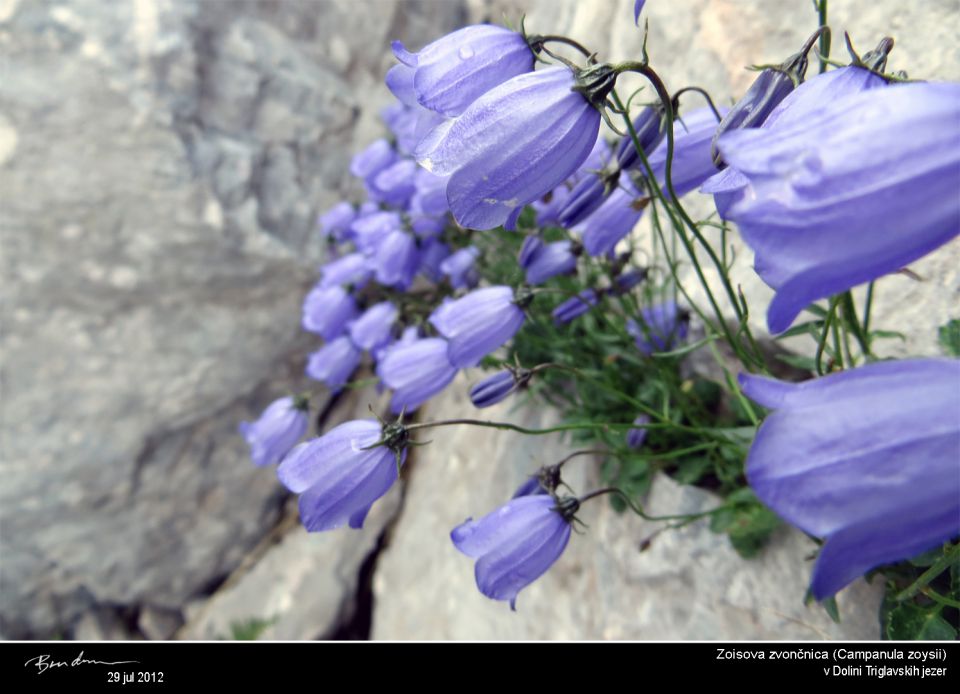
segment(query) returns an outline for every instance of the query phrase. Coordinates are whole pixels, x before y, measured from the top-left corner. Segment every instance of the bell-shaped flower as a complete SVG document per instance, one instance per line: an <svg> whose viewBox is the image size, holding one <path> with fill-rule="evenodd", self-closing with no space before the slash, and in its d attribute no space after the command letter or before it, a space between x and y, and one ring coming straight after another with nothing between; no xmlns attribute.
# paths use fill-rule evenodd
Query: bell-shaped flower
<svg viewBox="0 0 960 694"><path fill-rule="evenodd" d="M346 524L353 528L360 528L372 504L386 493L398 477L397 453L384 445L374 445L383 440L383 426L374 420L354 420L342 424L320 437L299 445L288 454L277 469L279 481L292 492L300 494L299 505L301 521L308 531L321 531L339 528ZM400 465L405 460L407 450L398 446Z"/></svg>
<svg viewBox="0 0 960 694"><path fill-rule="evenodd" d="M383 286L407 289L413 281L419 267L420 260L415 238L410 233L399 230L395 230L386 235L379 246L375 251L371 262L374 268L377 282Z"/></svg>
<svg viewBox="0 0 960 694"><path fill-rule="evenodd" d="M529 381L532 375L532 371L525 369L505 369L489 376L472 386L469 392L469 396L474 406L478 408L486 408L498 403L519 388L524 387Z"/></svg>
<svg viewBox="0 0 960 694"><path fill-rule="evenodd" d="M426 241L422 246L420 252L420 261L419 272L427 278L434 282L440 282L444 275L441 269L441 265L446 258L450 256L451 252L447 245L441 241L431 238Z"/></svg>
<svg viewBox="0 0 960 694"><path fill-rule="evenodd" d="M626 327L629 334L634 337L638 350L643 354L648 356L656 352L668 351L686 339L689 326L689 312L679 308L676 302L670 301L641 309L642 324L628 318Z"/></svg>
<svg viewBox="0 0 960 694"><path fill-rule="evenodd" d="M613 84L614 76L609 66L595 66L587 78L578 77L568 67L554 67L518 75L479 97L456 119L435 129L417 147L416 158L423 167L439 175L451 175L447 185L447 199L455 219L465 228L492 229L501 225L512 226L524 207L558 186L577 170L593 149L599 132L600 113L587 97L573 87L589 88L577 82L588 78L593 88L593 98L605 98Z"/></svg>
<svg viewBox="0 0 960 694"><path fill-rule="evenodd" d="M382 138L374 141L363 150L354 156L349 169L351 174L365 181L371 180L378 174L393 165L397 160L397 154L389 142Z"/></svg>
<svg viewBox="0 0 960 694"><path fill-rule="evenodd" d="M243 435L251 449L251 459L256 466L264 466L279 462L305 433L308 425L308 404L305 398L284 397L274 401L265 409L258 420L252 423L242 422L239 426L239 432Z"/></svg>
<svg viewBox="0 0 960 694"><path fill-rule="evenodd" d="M389 342L393 324L397 320L399 313L396 307L389 301L384 301L370 307L357 319L349 325L349 332L350 338L355 346L361 349L372 353Z"/></svg>
<svg viewBox="0 0 960 694"><path fill-rule="evenodd" d="M573 227L570 231L580 234L584 249L592 257L598 257L613 251L619 241L629 234L639 221L643 208L640 202L640 194L628 176L623 175L619 187L611 193L599 207L583 221Z"/></svg>
<svg viewBox="0 0 960 694"><path fill-rule="evenodd" d="M773 111L761 127L766 130L778 127L787 127L793 123L799 123L810 117L815 116L835 100L868 90L887 86L886 80L864 67L851 65L821 74L804 83L788 95ZM728 167L705 181L699 191L713 195L718 212L722 218L727 219L730 207L744 197L750 180L734 167Z"/></svg>
<svg viewBox="0 0 960 694"><path fill-rule="evenodd" d="M571 533L570 519L576 505L560 509L556 500L550 495L534 494L516 498L477 521L469 520L454 529L450 535L456 548L467 556L476 559L475 574L477 586L482 594L492 599L509 601L513 610L518 593L548 570L564 551Z"/></svg>
<svg viewBox="0 0 960 694"><path fill-rule="evenodd" d="M483 358L510 340L524 323L525 315L514 299L514 290L505 286L496 286L475 290L459 299L444 303L433 312L428 320L449 342L447 354L450 364L457 368L474 367Z"/></svg>
<svg viewBox="0 0 960 694"><path fill-rule="evenodd" d="M476 286L479 280L478 274L474 266L477 258L480 254L478 249L472 245L457 251L440 263L440 271L449 278L450 284L454 289Z"/></svg>
<svg viewBox="0 0 960 694"><path fill-rule="evenodd" d="M805 306L904 267L954 238L960 231L960 128L960 84L913 83L858 93L823 106L819 112L788 126L729 132L718 143L726 159L750 181L746 195L728 210L728 217L736 222L744 241L755 251L755 269L764 281L777 291L766 315L771 332L783 332Z"/></svg>
<svg viewBox="0 0 960 694"><path fill-rule="evenodd" d="M412 159L400 159L368 180L368 192L377 200L397 209L404 209L416 190L414 177L418 167Z"/></svg>
<svg viewBox="0 0 960 694"><path fill-rule="evenodd" d="M349 253L320 267L321 277L319 285L322 289L337 286L345 287L351 285L357 288L363 287L372 275L373 271L368 260L362 253Z"/></svg>
<svg viewBox="0 0 960 694"><path fill-rule="evenodd" d="M413 95L422 106L450 117L458 116L479 97L510 78L533 70L535 57L524 36L511 30L494 25L482 24L459 29L431 43L417 53L408 52L398 40L392 45L397 59L407 68Z"/></svg>
<svg viewBox="0 0 960 694"><path fill-rule="evenodd" d="M639 17L643 8L645 4L645 0L635 0L634 7L635 24L638 25L639 23Z"/></svg>
<svg viewBox="0 0 960 694"><path fill-rule="evenodd" d="M322 382L334 393L340 391L347 382L361 361L362 353L353 343L347 335L341 335L311 354L307 362L306 373L310 378Z"/></svg>
<svg viewBox="0 0 960 694"><path fill-rule="evenodd" d="M528 254L526 258L521 257L521 267L526 271L525 278L527 283L531 285L538 285L555 276L570 273L576 269L577 261L577 255L580 251L579 246L575 248L571 241L564 240L542 245L534 253Z"/></svg>
<svg viewBox="0 0 960 694"><path fill-rule="evenodd" d="M306 296L302 310L302 325L305 330L321 335L325 340L331 340L343 333L348 322L357 317L358 311L354 298L344 289L338 285L327 287L317 285Z"/></svg>
<svg viewBox="0 0 960 694"><path fill-rule="evenodd" d="M343 240L343 236L347 231L355 218L357 213L353 206L349 202L341 201L328 210L318 218L318 222L321 232L324 237L332 237L339 241Z"/></svg>
<svg viewBox="0 0 960 694"><path fill-rule="evenodd" d="M626 437L626 443L629 448L634 449L640 449L643 445L647 436L647 430L646 425L650 424L651 418L647 415L641 414L633 422L635 428L628 430Z"/></svg>
<svg viewBox="0 0 960 694"><path fill-rule="evenodd" d="M910 558L960 535L960 360L921 359L879 362L801 383L788 383L757 376L741 375L740 380L745 395L773 411L762 424L746 460L746 478L760 500L783 518L809 534L826 539L813 570L811 589L817 600L825 599L868 571L880 565Z"/></svg>
<svg viewBox="0 0 960 694"><path fill-rule="evenodd" d="M592 289L585 289L575 296L561 303L553 310L552 315L555 325L562 325L571 321L587 312L597 304L599 297L596 291Z"/></svg>
<svg viewBox="0 0 960 694"><path fill-rule="evenodd" d="M710 154L710 145L718 122L715 114L711 109L704 107L690 112L673 123L675 143L671 168L671 180L678 196L682 196L691 191L696 189L717 172ZM664 195L669 200L671 196L666 184L666 160L667 148L666 143L661 143L659 147L652 152L648 159L652 171ZM722 116L728 109L722 108L718 110Z"/></svg>
<svg viewBox="0 0 960 694"><path fill-rule="evenodd" d="M447 359L447 342L439 338L427 338L405 342L401 341L383 352L377 365L377 374L385 385L394 391L390 405L392 412L398 413L404 410L411 412L445 388L455 377L457 370Z"/></svg>
<svg viewBox="0 0 960 694"><path fill-rule="evenodd" d="M632 123L644 155L648 157L661 143L665 139L667 132L665 125L665 110L659 100L656 104L644 107ZM641 166L639 154L632 135L628 133L620 139L616 153L617 164L621 170L628 170L637 168Z"/></svg>
<svg viewBox="0 0 960 694"><path fill-rule="evenodd" d="M388 236L397 231L402 231L403 225L402 219L399 213L395 211L377 211L357 218L351 225L352 239L359 251L369 256L374 255L383 245Z"/></svg>

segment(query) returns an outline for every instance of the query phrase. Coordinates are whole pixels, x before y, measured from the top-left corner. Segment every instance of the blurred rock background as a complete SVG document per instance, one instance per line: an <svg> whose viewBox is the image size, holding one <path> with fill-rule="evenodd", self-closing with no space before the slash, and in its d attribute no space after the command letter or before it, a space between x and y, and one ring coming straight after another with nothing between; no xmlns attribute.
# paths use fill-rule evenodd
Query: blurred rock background
<svg viewBox="0 0 960 694"><path fill-rule="evenodd" d="M340 0L0 0L0 247L3 278L0 527L0 635L5 638L221 638L246 624L265 638L859 638L877 637L878 586L856 585L840 596L842 625L802 605L810 542L788 531L758 559L744 563L722 538L697 525L660 536L643 555L636 548L652 529L596 503L584 515L590 528L545 578L520 595L518 615L476 593L471 561L456 552L446 537L452 525L497 506L536 465L564 455L564 443L515 440L501 432L445 430L430 447L418 449L406 483L378 504L363 531L307 536L271 470L254 470L236 426L298 383L312 339L299 331L299 307L323 254L314 225L317 213L352 191L346 171L351 154L381 133L377 111L391 99L382 82L393 37L415 49L466 23L507 19L540 33L567 33L613 59L636 57L641 42L629 0L466 0L405 2ZM816 25L810 2L765 3L742 0L649 0L650 56L670 86L698 83L725 104L742 94L752 78L745 64L781 61ZM835 56L845 27L864 52L889 33L897 40L890 67L931 79L960 80L960 1L832 0ZM960 252L956 243L912 267L926 281L886 278L878 294L879 322L912 334L900 351L935 354L934 331L958 305ZM661 479L648 503L660 513L714 503L710 495ZM357 416L375 396L363 392L320 408L330 424ZM427 409L445 415L469 411L463 377ZM744 256L739 270L758 317L767 295ZM505 407L498 413L537 425L551 414ZM596 475L583 464L583 488Z"/></svg>

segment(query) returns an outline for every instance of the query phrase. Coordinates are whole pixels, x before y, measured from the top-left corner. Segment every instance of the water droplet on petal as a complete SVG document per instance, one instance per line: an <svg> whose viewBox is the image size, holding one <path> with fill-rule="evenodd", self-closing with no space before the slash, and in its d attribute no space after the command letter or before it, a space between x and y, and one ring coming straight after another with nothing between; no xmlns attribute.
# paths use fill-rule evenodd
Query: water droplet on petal
<svg viewBox="0 0 960 694"><path fill-rule="evenodd" d="M466 60L471 58L475 55L473 49L467 46L462 46L458 52L459 56L462 60Z"/></svg>

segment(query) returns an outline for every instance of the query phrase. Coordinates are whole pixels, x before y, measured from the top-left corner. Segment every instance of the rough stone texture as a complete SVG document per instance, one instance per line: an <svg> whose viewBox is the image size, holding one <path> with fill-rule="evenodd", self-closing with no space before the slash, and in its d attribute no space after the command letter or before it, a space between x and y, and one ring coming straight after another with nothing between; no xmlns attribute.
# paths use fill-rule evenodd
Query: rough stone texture
<svg viewBox="0 0 960 694"><path fill-rule="evenodd" d="M0 631L7 637L70 635L84 610L149 607L175 610L223 580L279 518L283 495L270 470L254 470L235 427L299 380L305 350L314 342L299 334L299 307L321 253L312 220L346 185L345 168L355 149L372 138L379 108L389 97L379 84L391 58L385 49L387 36L420 43L461 23L459 5L332 2L221 2L146 0L107 4L96 0L6 0L0 6L0 165L3 303L2 540Z"/></svg>
<svg viewBox="0 0 960 694"><path fill-rule="evenodd" d="M682 0L669 2L648 2L642 13L649 21L648 51L652 65L672 91L689 84L706 88L718 104L732 104L746 91L756 74L743 68L752 64L778 63L796 51L805 38L816 28L816 16L809 2L764 3L735 0ZM845 63L848 59L842 32L847 29L860 53L873 48L882 36L893 36L897 42L888 64L891 70L906 69L913 78L960 81L960 53L955 38L960 32L960 1L904 3L893 0L834 0L829 3L829 22L834 31L831 55ZM873 327L905 332L909 340L883 340L876 343L878 353L889 356L938 355L936 328L957 315L960 291L960 240L956 240L909 267L925 280L920 283L904 275L892 275L877 283ZM633 25L633 0L578 2L574 0L471 0L472 11L496 21L503 16L516 20L525 12L528 32L569 35L599 53L600 60L639 59L643 33ZM735 286L740 284L751 305L751 319L755 334L766 335L765 309L773 293L752 270L752 253L734 238L738 260L731 275ZM694 192L683 200L696 220L714 212L711 198ZM709 305L685 257L685 284L699 304ZM619 91L625 95L646 84L640 76L629 76ZM787 343L799 353L813 353L813 344L803 336ZM645 241L653 237L648 217L637 227L638 238ZM705 105L699 95L684 96L682 105L689 109ZM713 292L726 302L720 283L712 281ZM817 65L812 61L807 76L816 75ZM863 290L855 292L862 307Z"/></svg>
<svg viewBox="0 0 960 694"><path fill-rule="evenodd" d="M404 507L386 550L380 555L374 580L375 607L372 639L542 640L609 639L877 639L882 585L857 582L838 596L843 623L835 625L821 608L802 605L811 567L804 559L815 547L803 534L784 528L758 558L748 561L737 555L724 536L711 533L705 520L657 535L644 553L638 547L661 525L616 512L602 498L587 503L578 514L588 527L583 535L573 535L563 556L545 575L519 593L516 614L506 604L483 597L475 587L473 560L457 552L449 538L450 530L469 516L478 517L503 504L522 481L541 464L554 463L574 449L557 434L534 438L510 432L468 427L435 430L431 446L419 450L417 463L409 478ZM655 480L645 507L652 514L696 513L719 502L708 491L679 486L663 475ZM555 422L555 415L540 408L516 408L515 401L484 410L483 418L545 429ZM461 378L428 407L427 417L451 416L468 408L466 379ZM597 487L597 463L582 457L565 465L565 478L579 494Z"/></svg>

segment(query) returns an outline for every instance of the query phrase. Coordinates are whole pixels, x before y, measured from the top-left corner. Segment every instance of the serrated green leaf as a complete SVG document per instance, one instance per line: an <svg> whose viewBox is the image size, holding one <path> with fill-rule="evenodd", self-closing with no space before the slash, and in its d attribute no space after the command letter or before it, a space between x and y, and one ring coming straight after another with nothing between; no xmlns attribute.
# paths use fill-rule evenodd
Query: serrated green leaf
<svg viewBox="0 0 960 694"><path fill-rule="evenodd" d="M960 319L952 319L938 329L938 340L942 350L949 356L960 357Z"/></svg>
<svg viewBox="0 0 960 694"><path fill-rule="evenodd" d="M921 606L911 603L905 603L888 612L885 628L886 637L891 640L956 640L958 631L941 616L939 606Z"/></svg>

